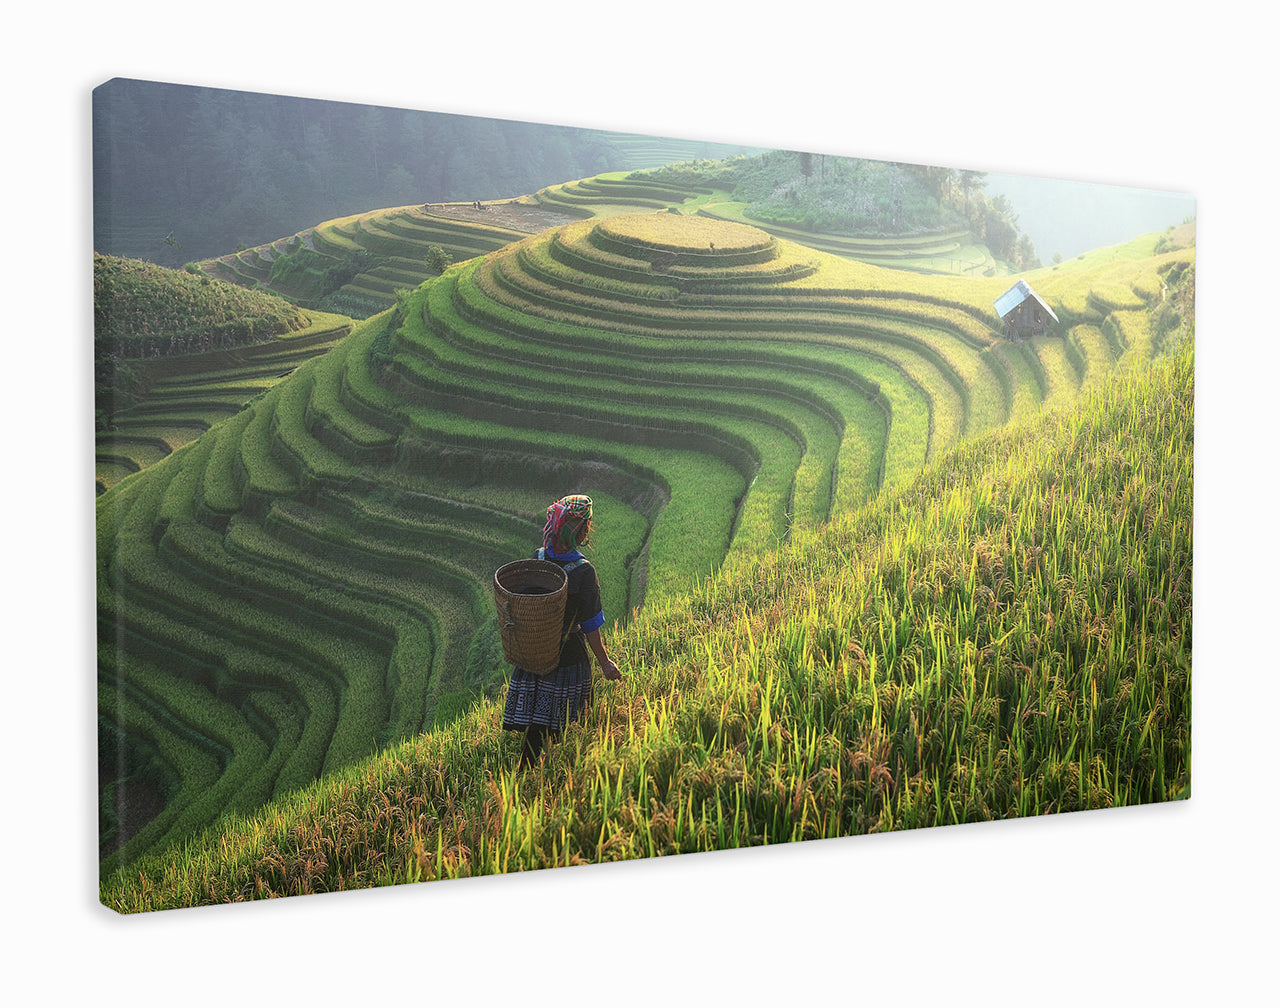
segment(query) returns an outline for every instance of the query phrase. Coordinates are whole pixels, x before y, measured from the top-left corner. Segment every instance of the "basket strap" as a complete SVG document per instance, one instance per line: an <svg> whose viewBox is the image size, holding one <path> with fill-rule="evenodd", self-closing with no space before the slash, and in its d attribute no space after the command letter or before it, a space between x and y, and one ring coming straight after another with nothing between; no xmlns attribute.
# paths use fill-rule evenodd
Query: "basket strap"
<svg viewBox="0 0 1280 1008"><path fill-rule="evenodd" d="M587 562L586 558L580 557L578 559L562 565L562 569L566 574ZM535 558L539 560L547 560L545 547L540 547L537 551ZM549 561L553 563L559 561Z"/></svg>
<svg viewBox="0 0 1280 1008"><path fill-rule="evenodd" d="M581 557L571 562L561 565L562 569L567 576L569 572L588 562L585 558ZM562 650L577 621L576 619L571 619L568 624L562 636L561 643ZM546 560L546 551L545 547L539 547L536 553L535 558L539 560Z"/></svg>

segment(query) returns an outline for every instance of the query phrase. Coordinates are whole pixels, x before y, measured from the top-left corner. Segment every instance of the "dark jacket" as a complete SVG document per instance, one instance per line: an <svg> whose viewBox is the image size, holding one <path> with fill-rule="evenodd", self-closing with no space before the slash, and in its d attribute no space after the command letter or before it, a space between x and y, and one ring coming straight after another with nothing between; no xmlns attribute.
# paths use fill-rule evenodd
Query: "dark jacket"
<svg viewBox="0 0 1280 1008"><path fill-rule="evenodd" d="M584 635L604 624L599 583L594 567L578 551L562 556L539 549L534 557L554 562L567 569L568 586L562 637L567 633L559 661L560 666L581 664L590 658Z"/></svg>

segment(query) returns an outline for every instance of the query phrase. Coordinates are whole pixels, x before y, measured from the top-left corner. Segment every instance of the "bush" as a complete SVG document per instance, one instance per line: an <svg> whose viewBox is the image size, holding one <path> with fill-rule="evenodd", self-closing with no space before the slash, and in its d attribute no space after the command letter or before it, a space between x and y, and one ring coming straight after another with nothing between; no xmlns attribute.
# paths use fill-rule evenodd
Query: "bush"
<svg viewBox="0 0 1280 1008"><path fill-rule="evenodd" d="M152 357L227 348L301 328L307 321L297 307L280 297L209 278L140 261L94 254L94 319L95 361L114 356L124 358Z"/></svg>
<svg viewBox="0 0 1280 1008"><path fill-rule="evenodd" d="M271 266L270 285L294 290L303 298L320 299L335 292L360 274L374 268L377 260L365 249L352 250L339 255L321 254L305 248L298 249L276 259Z"/></svg>
<svg viewBox="0 0 1280 1008"><path fill-rule="evenodd" d="M453 263L453 256L439 245L433 243L428 245L424 258L424 263L429 272L437 275L442 274L447 267Z"/></svg>

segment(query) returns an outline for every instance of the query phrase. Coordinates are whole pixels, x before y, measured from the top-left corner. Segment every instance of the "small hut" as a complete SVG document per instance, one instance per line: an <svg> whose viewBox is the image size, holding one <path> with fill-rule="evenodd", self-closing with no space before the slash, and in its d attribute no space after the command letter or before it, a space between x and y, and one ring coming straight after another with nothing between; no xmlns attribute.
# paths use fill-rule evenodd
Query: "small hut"
<svg viewBox="0 0 1280 1008"><path fill-rule="evenodd" d="M993 303L1004 324L1006 336L1016 339L1024 339L1030 336L1049 334L1050 321L1059 324L1058 318L1041 297L1024 280L1020 280Z"/></svg>

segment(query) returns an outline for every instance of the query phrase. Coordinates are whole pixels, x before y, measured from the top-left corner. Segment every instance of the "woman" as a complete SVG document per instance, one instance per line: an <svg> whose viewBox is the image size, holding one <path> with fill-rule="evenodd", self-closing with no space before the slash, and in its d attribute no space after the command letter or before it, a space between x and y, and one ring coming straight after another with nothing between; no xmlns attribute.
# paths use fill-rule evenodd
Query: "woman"
<svg viewBox="0 0 1280 1008"><path fill-rule="evenodd" d="M578 719L592 699L593 685L589 647L607 680L620 679L619 666L609 657L599 629L604 622L598 579L593 567L580 552L580 547L589 545L592 521L592 500L586 495L569 495L549 506L543 533L543 546L534 556L557 563L567 572L568 584L565 614L561 632L563 643L556 671L540 677L515 666L508 689L503 720L503 729L525 732L518 770L540 758L548 739L556 739L568 721Z"/></svg>

